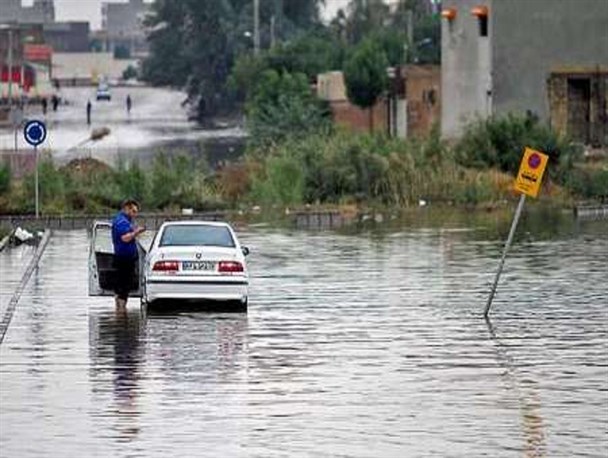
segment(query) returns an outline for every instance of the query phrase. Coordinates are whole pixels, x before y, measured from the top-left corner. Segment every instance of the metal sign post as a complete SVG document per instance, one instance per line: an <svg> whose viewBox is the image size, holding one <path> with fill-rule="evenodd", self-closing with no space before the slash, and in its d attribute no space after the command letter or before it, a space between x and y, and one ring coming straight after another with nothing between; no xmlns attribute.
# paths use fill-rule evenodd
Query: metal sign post
<svg viewBox="0 0 608 458"><path fill-rule="evenodd" d="M43 122L36 120L32 120L27 123L24 128L24 137L27 143L34 147L35 159L35 215L37 220L39 217L39 186L38 155L38 151L37 147L45 141L47 134L46 126Z"/></svg>
<svg viewBox="0 0 608 458"><path fill-rule="evenodd" d="M488 317L489 312L493 299L495 295L501 273L502 273L503 268L507 254L512 242L516 228L522 212L527 194L521 194L520 198L512 224L510 230L504 249L490 294L486 306L484 313L484 317Z"/></svg>
<svg viewBox="0 0 608 458"><path fill-rule="evenodd" d="M516 228L522 212L527 195L533 197L537 197L548 160L548 156L541 153L530 148L526 148L520 166L519 172L515 182L514 188L521 193L520 198L503 252L496 274L494 282L484 312L484 317L487 319L497 288L500 276L502 272L507 254L512 243Z"/></svg>

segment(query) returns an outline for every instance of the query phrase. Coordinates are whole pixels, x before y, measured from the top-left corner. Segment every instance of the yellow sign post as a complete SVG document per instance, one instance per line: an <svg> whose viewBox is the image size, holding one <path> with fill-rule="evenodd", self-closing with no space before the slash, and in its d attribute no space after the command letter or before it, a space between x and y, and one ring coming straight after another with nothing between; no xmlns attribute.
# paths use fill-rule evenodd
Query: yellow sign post
<svg viewBox="0 0 608 458"><path fill-rule="evenodd" d="M485 308L484 316L487 320L493 298L495 295L498 283L504 264L509 249L525 202L526 196L537 197L539 191L541 186L542 178L548 162L548 156L530 148L526 147L520 166L519 172L516 178L514 186L515 190L521 192L520 198L503 253L495 278L493 286Z"/></svg>
<svg viewBox="0 0 608 458"><path fill-rule="evenodd" d="M537 197L545 169L548 162L548 156L530 148L526 148L515 183L514 189L532 197Z"/></svg>

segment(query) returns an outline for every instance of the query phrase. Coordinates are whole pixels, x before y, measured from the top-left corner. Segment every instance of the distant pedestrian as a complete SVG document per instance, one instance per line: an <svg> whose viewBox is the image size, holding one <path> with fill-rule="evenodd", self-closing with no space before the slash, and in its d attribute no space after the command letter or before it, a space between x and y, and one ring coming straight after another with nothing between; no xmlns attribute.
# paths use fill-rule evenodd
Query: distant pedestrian
<svg viewBox="0 0 608 458"><path fill-rule="evenodd" d="M90 100L88 100L86 108L87 122L88 125L91 125L91 117L92 105Z"/></svg>
<svg viewBox="0 0 608 458"><path fill-rule="evenodd" d="M121 206L121 210L114 218L112 224L112 238L114 249L113 265L115 272L115 283L114 287L116 307L121 308L126 306L132 286L136 284L138 271L138 260L139 256L136 238L145 231L145 227L137 227L134 223L134 219L139 212L139 203L133 199L126 199Z"/></svg>
<svg viewBox="0 0 608 458"><path fill-rule="evenodd" d="M48 106L48 102L46 98L42 98L41 103L42 107L42 111L44 115L46 115Z"/></svg>
<svg viewBox="0 0 608 458"><path fill-rule="evenodd" d="M51 100L53 111L55 112L57 111L59 103L59 99L57 95L55 94L54 93Z"/></svg>
<svg viewBox="0 0 608 458"><path fill-rule="evenodd" d="M132 106L132 100L130 94L128 94L126 99L126 103L127 113L130 115L131 110Z"/></svg>

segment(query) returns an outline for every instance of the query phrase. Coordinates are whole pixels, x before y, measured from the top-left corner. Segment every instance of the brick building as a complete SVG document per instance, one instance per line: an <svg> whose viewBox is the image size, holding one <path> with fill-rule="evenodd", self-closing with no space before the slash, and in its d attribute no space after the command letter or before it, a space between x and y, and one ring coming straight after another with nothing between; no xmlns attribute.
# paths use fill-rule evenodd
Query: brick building
<svg viewBox="0 0 608 458"><path fill-rule="evenodd" d="M409 65L399 68L388 69L390 77L390 89L386 95L379 99L371 111L359 108L348 100L342 72L338 71L325 73L318 76L317 89L317 96L329 103L333 119L336 124L345 126L357 132L383 132L396 137L422 137L428 135L434 125L440 122L441 95L440 72L439 66L429 65Z"/></svg>

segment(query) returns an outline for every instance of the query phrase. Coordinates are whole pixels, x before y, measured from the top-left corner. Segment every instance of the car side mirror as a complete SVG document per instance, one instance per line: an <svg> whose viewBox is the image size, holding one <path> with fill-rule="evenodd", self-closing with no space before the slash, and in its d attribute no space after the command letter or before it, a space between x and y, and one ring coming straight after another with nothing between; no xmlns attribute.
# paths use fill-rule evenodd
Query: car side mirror
<svg viewBox="0 0 608 458"><path fill-rule="evenodd" d="M250 249L248 247L242 246L244 247L241 247L242 252L244 256L248 256L250 253Z"/></svg>

